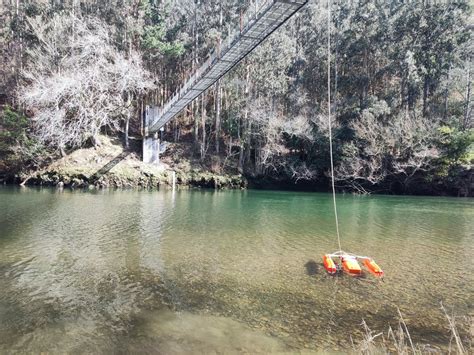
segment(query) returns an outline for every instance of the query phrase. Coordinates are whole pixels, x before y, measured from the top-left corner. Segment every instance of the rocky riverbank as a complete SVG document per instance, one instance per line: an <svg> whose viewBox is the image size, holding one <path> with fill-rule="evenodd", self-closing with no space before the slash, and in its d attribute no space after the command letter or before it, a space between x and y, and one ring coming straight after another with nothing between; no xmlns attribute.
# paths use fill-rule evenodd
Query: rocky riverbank
<svg viewBox="0 0 474 355"><path fill-rule="evenodd" d="M197 187L219 189L241 189L250 187L260 189L314 191L329 192L329 182L325 176L320 176L312 180L296 182L286 176L277 174L258 176L250 172L246 174L238 174L237 161L222 155L208 154L203 161L196 153L197 149L190 140L179 143L169 143L165 153L161 156L159 165L144 164L141 160L141 139L131 139L129 148L125 149L121 140L101 135L98 145L92 147L77 149L60 158L47 158L53 162L41 167L30 171L17 162L14 169L7 169L0 158L0 183L7 183L43 186L58 186L76 188L159 188L173 185L173 178L177 187ZM474 192L474 177L470 166L461 166L455 171L448 172L446 176L436 177L429 179L425 176L413 177L411 183L403 185L397 180L389 179L371 189L367 186L367 192L382 194L448 196L472 197ZM338 192L360 192L348 186L338 186ZM44 164L46 158L42 158Z"/></svg>
<svg viewBox="0 0 474 355"><path fill-rule="evenodd" d="M38 172L28 177L25 185L48 186L79 188L150 188L171 187L173 183L173 171L150 168L130 170L117 171L98 176L85 174L80 172L60 169L49 169L45 171ZM239 175L218 175L210 173L195 171L188 172L190 173L175 172L176 184L179 188L188 187L196 187L220 189L241 189L247 187L247 182L245 178Z"/></svg>
<svg viewBox="0 0 474 355"><path fill-rule="evenodd" d="M220 189L239 189L247 187L247 180L242 175L218 174L207 171L198 166L169 164L165 162L155 166L143 163L136 149L126 149L119 143L107 137L101 137L99 146L79 149L37 171L20 173L13 179L17 182L26 185L35 185L80 188L156 188L172 186L174 178L177 186L184 187L200 187Z"/></svg>

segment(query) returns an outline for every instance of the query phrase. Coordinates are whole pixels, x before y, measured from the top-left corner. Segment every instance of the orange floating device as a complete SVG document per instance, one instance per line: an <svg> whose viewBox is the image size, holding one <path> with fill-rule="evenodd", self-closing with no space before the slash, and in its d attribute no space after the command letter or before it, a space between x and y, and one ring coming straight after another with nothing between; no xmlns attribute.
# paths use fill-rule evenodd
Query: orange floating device
<svg viewBox="0 0 474 355"><path fill-rule="evenodd" d="M323 263L324 267L329 274L335 274L337 271L336 265L335 264L331 257L327 254L323 256Z"/></svg>
<svg viewBox="0 0 474 355"><path fill-rule="evenodd" d="M385 274L384 273L381 268L377 265L373 259L369 258L365 259L364 260L364 264L369 271L370 272L374 275L378 277L381 277Z"/></svg>
<svg viewBox="0 0 474 355"><path fill-rule="evenodd" d="M344 256L341 258L342 262L343 270L352 275L360 275L362 272L361 268L355 257L351 256Z"/></svg>
<svg viewBox="0 0 474 355"><path fill-rule="evenodd" d="M365 256L361 256L349 253L340 250L333 253L323 255L323 261L324 267L329 274L335 274L339 271L341 266L344 271L350 275L355 276L360 276L363 272L358 262L362 262L370 273L377 277L383 277L384 273L382 270L375 262L372 258ZM337 258L340 260L340 264L336 264L333 259Z"/></svg>

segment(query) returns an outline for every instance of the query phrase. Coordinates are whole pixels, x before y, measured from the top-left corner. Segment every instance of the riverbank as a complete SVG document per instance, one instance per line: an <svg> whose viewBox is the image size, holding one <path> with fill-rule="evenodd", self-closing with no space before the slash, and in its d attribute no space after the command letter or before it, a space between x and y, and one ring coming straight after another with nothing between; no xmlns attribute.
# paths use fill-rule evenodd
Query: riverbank
<svg viewBox="0 0 474 355"><path fill-rule="evenodd" d="M33 168L27 169L20 164L12 164L18 168L8 170L0 163L0 183L19 184L37 186L53 186L77 188L141 188L154 189L173 186L173 178L176 185L182 188L195 187L218 189L240 189L251 188L267 190L326 192L330 189L329 179L323 173L308 180L294 180L284 174L275 173L257 174L251 170L239 174L238 159L230 157L228 153L219 155L207 154L204 160L201 160L192 139L186 139L179 143L168 143L166 151L160 158L160 165L144 164L141 159L141 140L131 138L129 148L125 148L120 139L101 135L98 140L99 145L78 149L70 152L63 157L50 157L50 164L44 164L45 158L43 158L42 168ZM399 195L449 196L474 197L474 178L471 166L460 166L456 171L443 177L412 176L409 182L402 183L396 178L388 178L377 186L364 186L338 181L336 188L338 192L349 193L365 193Z"/></svg>
<svg viewBox="0 0 474 355"><path fill-rule="evenodd" d="M149 188L172 187L174 178L176 184L182 187L200 187L222 189L228 188L233 189L247 188L247 181L244 176L224 173L218 174L204 169L196 164L191 164L184 159L178 164L174 163L171 154L158 165L145 164L141 160L139 149L139 142L131 142L130 149L125 149L119 140L104 136L100 136L98 146L78 149L38 170L27 172L22 172L8 178L8 182L25 185L48 186L79 188Z"/></svg>

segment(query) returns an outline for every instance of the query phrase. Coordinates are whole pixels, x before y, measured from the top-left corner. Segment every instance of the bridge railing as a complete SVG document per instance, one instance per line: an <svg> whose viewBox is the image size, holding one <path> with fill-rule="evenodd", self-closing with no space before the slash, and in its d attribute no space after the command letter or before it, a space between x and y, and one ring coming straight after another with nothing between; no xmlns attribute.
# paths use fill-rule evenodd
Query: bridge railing
<svg viewBox="0 0 474 355"><path fill-rule="evenodd" d="M219 49L212 50L208 57L191 76L189 76L185 84L177 89L166 103L158 110L152 112L154 113L149 122L151 130L157 130L189 103L192 99L188 102L181 103L174 113L169 113L176 105L178 101L190 92L196 85L215 65L223 57L236 46L237 53L233 53L232 59L233 63L232 66L239 62L250 50L244 45L238 47L238 42L242 40L242 36L251 31L261 31L256 34L264 38L268 35L267 30L264 26L258 27L258 25L256 30L252 28L265 14L275 3L280 3L280 6L287 4L299 5L299 7L305 4L309 0L258 0L255 4L243 14L241 25L233 28L227 37L224 45ZM279 19L269 19L275 23L268 25L271 27L280 20ZM223 69L222 74L217 70L218 77L222 76L228 69ZM254 41L260 42L260 38L253 38ZM194 89L200 94L203 90ZM207 78L208 80L214 78Z"/></svg>

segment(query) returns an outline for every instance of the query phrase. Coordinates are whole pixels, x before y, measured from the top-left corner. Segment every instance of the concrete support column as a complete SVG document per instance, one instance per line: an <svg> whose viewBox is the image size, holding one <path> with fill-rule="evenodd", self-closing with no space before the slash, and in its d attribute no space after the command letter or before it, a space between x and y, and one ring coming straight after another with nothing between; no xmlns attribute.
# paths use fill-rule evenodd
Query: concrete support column
<svg viewBox="0 0 474 355"><path fill-rule="evenodd" d="M143 162L150 164L159 164L159 156L160 142L158 138L158 133L154 133L151 137L148 132L148 128L153 121L153 115L155 110L151 107L147 105L145 109L145 114L143 120L144 133L143 140L143 150L142 148L143 156Z"/></svg>
<svg viewBox="0 0 474 355"><path fill-rule="evenodd" d="M159 155L160 141L158 138L158 133L156 133L152 135L154 136L148 137L144 137L143 140L143 162L151 164L159 164Z"/></svg>

